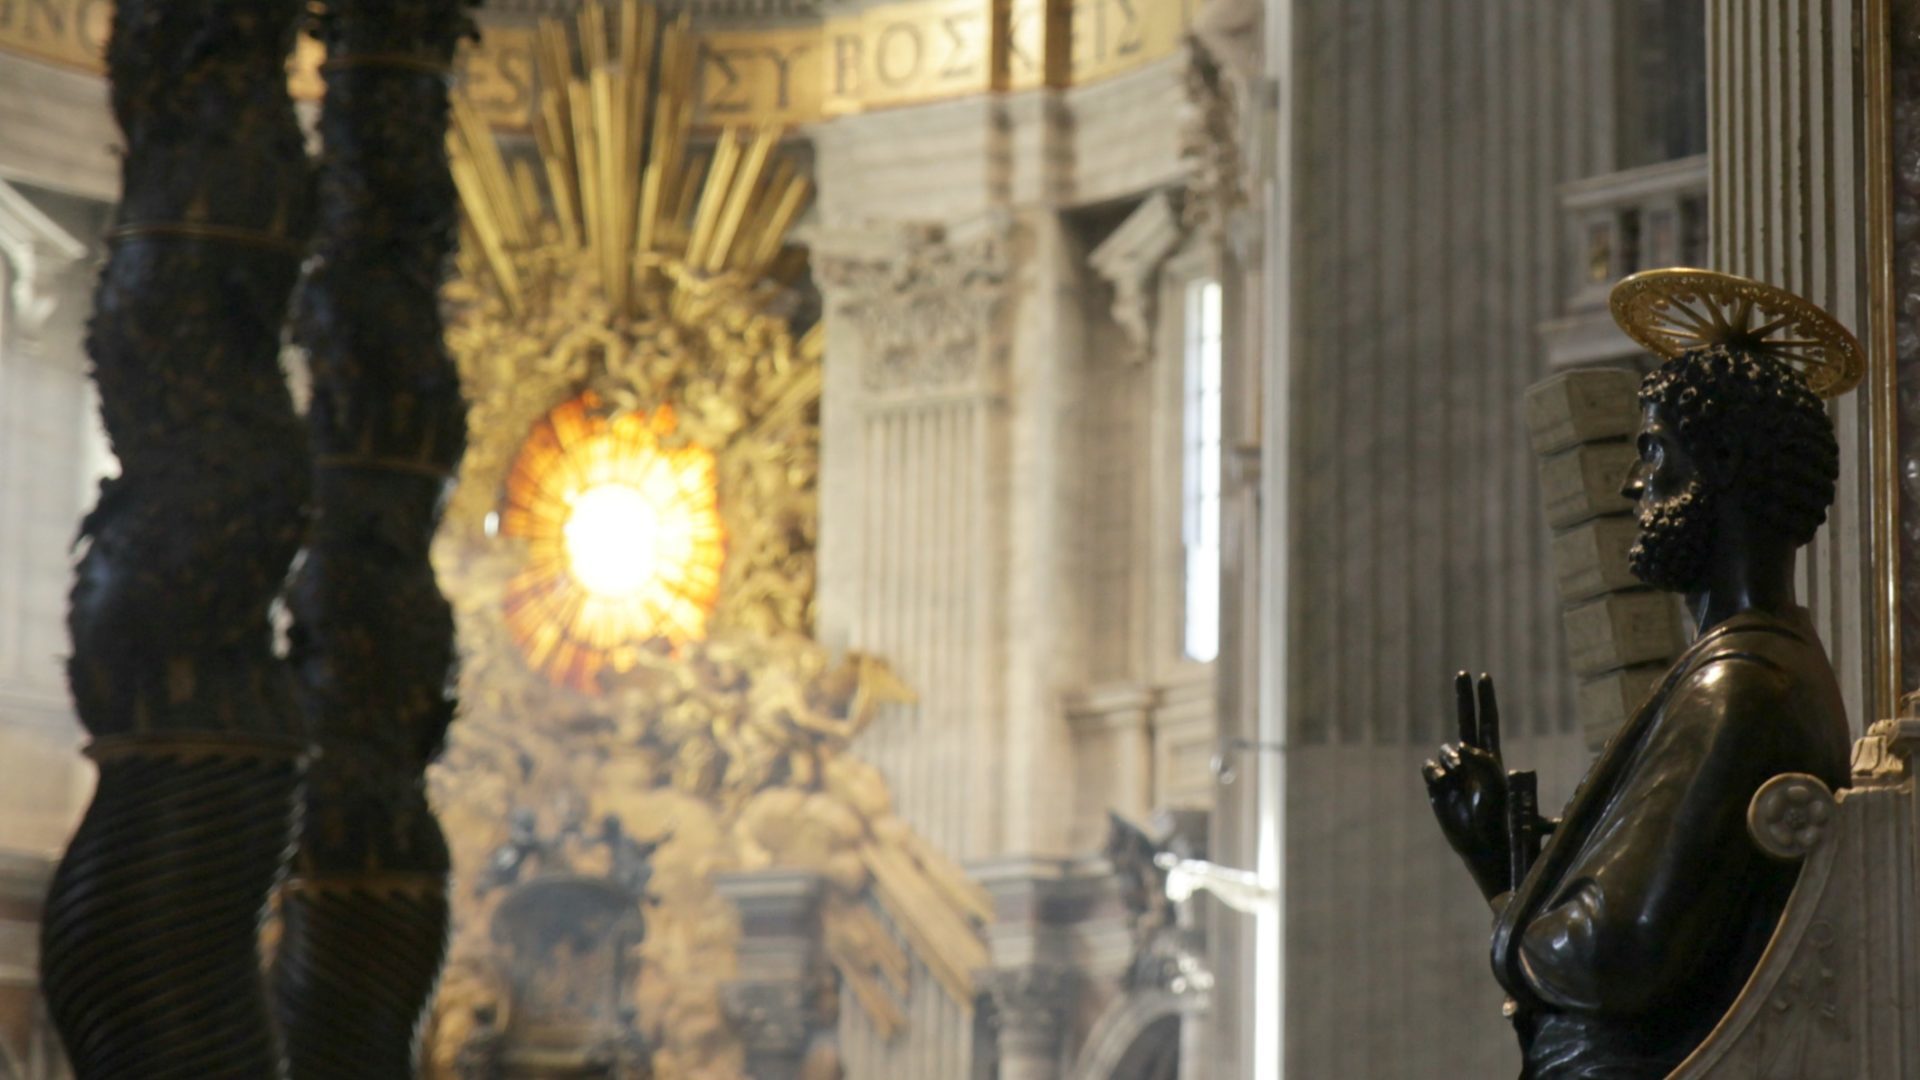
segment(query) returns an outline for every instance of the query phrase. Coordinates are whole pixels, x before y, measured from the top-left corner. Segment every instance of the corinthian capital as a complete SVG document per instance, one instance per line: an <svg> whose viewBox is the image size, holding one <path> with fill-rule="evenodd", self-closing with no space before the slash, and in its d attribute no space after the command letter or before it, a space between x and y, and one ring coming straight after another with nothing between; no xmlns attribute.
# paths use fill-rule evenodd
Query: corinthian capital
<svg viewBox="0 0 1920 1080"><path fill-rule="evenodd" d="M881 391L948 387L974 380L982 366L982 357L998 343L1000 316L1010 274L1007 226L988 220L964 228L922 223L821 233L814 238L813 251L816 278L827 295L834 318L846 320L856 329L863 345L862 379L868 390Z"/></svg>
<svg viewBox="0 0 1920 1080"><path fill-rule="evenodd" d="M62 284L72 283L65 275L81 262L88 248L40 210L27 197L0 180L0 260L6 264L0 272L0 282L6 282L7 294L0 299L8 317L0 322L9 325L30 343L36 340L58 310Z"/></svg>

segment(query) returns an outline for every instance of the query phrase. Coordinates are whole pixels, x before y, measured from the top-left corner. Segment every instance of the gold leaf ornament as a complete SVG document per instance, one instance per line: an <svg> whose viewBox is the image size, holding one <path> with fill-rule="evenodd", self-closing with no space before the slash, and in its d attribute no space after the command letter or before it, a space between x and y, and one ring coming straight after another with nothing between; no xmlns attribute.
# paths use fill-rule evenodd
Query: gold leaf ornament
<svg viewBox="0 0 1920 1080"><path fill-rule="evenodd" d="M737 971L738 919L716 890L716 874L760 867L808 867L827 881L820 926L826 954L871 1022L884 1033L904 1028L910 950L964 1009L972 1007L972 973L985 965L986 896L958 866L899 822L880 772L850 756L858 734L913 697L880 657L833 657L813 639L823 331L796 334L777 305L794 262L785 237L811 197L810 180L780 154L778 129L724 132L710 158L690 148L695 43L686 26L632 0L614 7L592 2L572 22L544 21L537 36L538 109L532 158L505 153L468 103L457 104L450 149L466 219L456 278L447 286L448 337L470 406L471 439L433 556L459 625L465 715L429 780L455 856L454 961L479 974L497 957L488 922L510 886L482 887L516 810L534 814L541 836L566 835L531 873L606 873L611 858L578 838L611 818L632 839L655 843L645 939L631 995L661 1080L741 1077L745 1058L722 1010L720 987ZM611 601L582 586L566 533L586 494L613 483L641 489L655 467L686 481L659 502L691 505L702 540L661 592L615 580ZM439 1008L470 1010L443 1030L474 1031L473 1009L494 989L477 974ZM432 1046L430 1075L448 1076L449 1048Z"/></svg>
<svg viewBox="0 0 1920 1080"><path fill-rule="evenodd" d="M1652 353L1669 360L1695 348L1718 345L1779 358L1800 373L1814 393L1824 398L1835 398L1855 388L1866 374L1866 355L1857 338L1831 314L1791 292L1750 279L1716 271L1687 268L1666 268L1639 272L1621 280L1610 293L1610 312L1623 331Z"/></svg>

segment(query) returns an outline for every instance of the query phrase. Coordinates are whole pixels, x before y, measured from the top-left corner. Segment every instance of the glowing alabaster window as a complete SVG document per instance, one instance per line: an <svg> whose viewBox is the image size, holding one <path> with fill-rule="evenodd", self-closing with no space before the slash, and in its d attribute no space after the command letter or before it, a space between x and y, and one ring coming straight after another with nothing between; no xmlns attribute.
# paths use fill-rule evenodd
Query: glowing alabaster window
<svg viewBox="0 0 1920 1080"><path fill-rule="evenodd" d="M1188 284L1184 328L1184 368L1183 541L1185 561L1184 584L1184 654L1190 659L1203 662L1215 660L1219 647L1220 613L1222 410L1223 346L1221 286L1217 280L1205 279Z"/></svg>
<svg viewBox="0 0 1920 1080"><path fill-rule="evenodd" d="M713 454L703 447L667 445L677 422L669 406L647 413L606 413L591 393L557 407L537 424L523 444L508 475L499 532L528 542L526 563L509 585L506 600L509 630L531 665L556 681L591 691L601 671L629 669L638 648L662 640L676 647L702 638L717 599L725 550Z"/></svg>

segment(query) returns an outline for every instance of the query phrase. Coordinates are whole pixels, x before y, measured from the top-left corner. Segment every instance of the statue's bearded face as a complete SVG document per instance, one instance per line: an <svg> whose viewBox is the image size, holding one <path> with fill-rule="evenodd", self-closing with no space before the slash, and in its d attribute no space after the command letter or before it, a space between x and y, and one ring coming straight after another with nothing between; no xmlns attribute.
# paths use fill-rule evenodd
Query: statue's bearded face
<svg viewBox="0 0 1920 1080"><path fill-rule="evenodd" d="M1711 552L1715 517L1714 493L1703 481L1695 462L1676 438L1663 408L1651 404L1645 411L1637 440L1638 459L1621 494L1636 501L1639 535L1629 554L1630 568L1637 578L1655 587L1680 592L1694 591L1704 585Z"/></svg>
<svg viewBox="0 0 1920 1080"><path fill-rule="evenodd" d="M1712 538L1711 494L1696 476L1681 492L1662 499L1642 498L1638 511L1639 535L1629 553L1629 567L1638 579L1654 587L1686 593L1704 584Z"/></svg>

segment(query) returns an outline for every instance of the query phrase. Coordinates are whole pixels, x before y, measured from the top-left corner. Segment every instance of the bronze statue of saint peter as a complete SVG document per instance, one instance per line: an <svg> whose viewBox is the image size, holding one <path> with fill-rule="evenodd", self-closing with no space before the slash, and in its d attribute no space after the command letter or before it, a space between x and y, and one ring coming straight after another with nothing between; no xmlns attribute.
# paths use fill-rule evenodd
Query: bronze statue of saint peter
<svg viewBox="0 0 1920 1080"><path fill-rule="evenodd" d="M1803 374L1773 354L1736 343L1696 347L1668 360L1641 384L1638 459L1622 493L1635 501L1640 532L1630 556L1633 573L1649 585L1680 593L1697 635L1639 711L1613 736L1557 822L1538 818L1523 774L1509 774L1500 756L1496 694L1485 675L1476 690L1463 672L1456 688L1461 734L1422 769L1439 824L1495 911L1491 959L1522 1047L1524 1080L1659 1080L1704 1040L1738 994L1770 939L1796 880L1797 866L1771 859L1749 837L1745 815L1756 789L1781 772L1810 773L1837 790L1848 781L1850 737L1834 672L1793 587L1796 552L1813 538L1834 496L1838 453L1831 421Z"/></svg>

